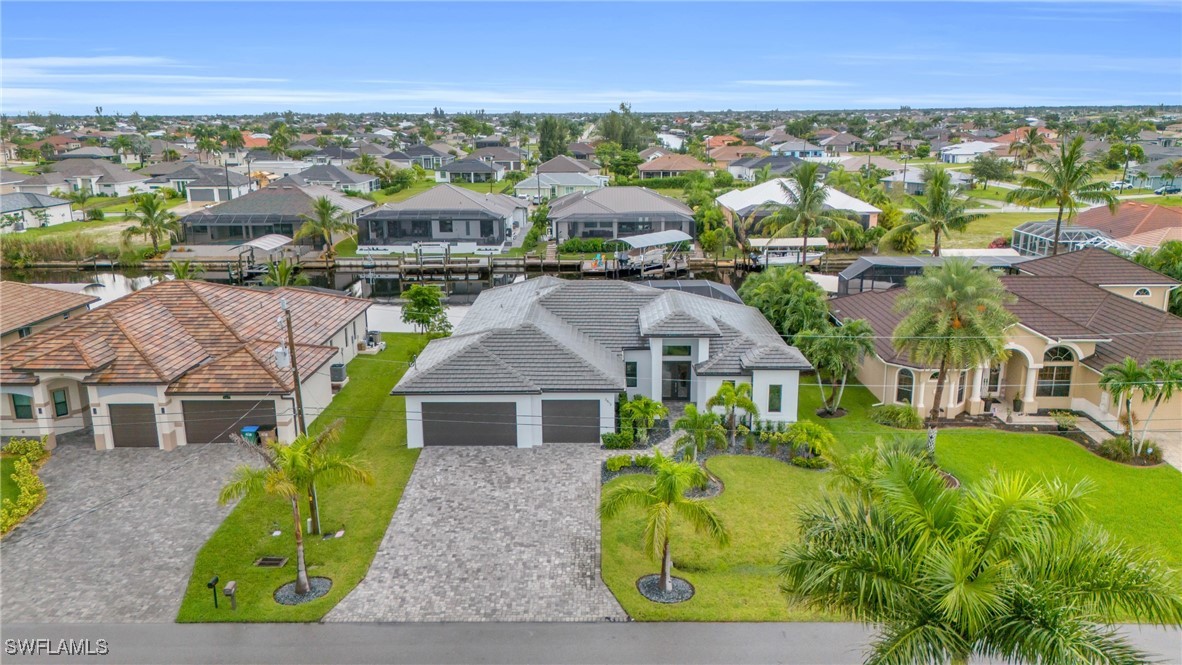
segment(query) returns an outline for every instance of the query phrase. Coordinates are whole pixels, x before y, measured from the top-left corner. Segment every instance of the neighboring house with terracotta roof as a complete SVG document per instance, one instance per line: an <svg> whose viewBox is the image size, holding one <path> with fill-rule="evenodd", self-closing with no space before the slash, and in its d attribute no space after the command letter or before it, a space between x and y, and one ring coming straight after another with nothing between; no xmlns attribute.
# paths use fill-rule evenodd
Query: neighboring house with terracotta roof
<svg viewBox="0 0 1182 665"><path fill-rule="evenodd" d="M952 374L945 390L944 417L989 412L991 402L1004 414L1016 405L1023 414L1066 408L1083 412L1115 432L1121 430L1115 419L1116 406L1098 384L1104 367L1130 356L1143 364L1153 358L1182 359L1182 319L1167 312L1169 293L1180 286L1179 282L1105 250L1092 248L1015 264L1018 274L1000 276L1003 285L1017 300L1007 307L1019 320L1005 332L1009 358ZM896 308L896 299L906 291L904 286L881 291L868 291L831 299L831 311L839 322L865 318L875 332L875 354L864 359L857 378L884 403L909 404L925 417L932 405L936 368L923 366L893 347L891 336L904 314ZM1158 420L1158 436L1180 438L1176 423ZM1182 395L1163 405L1159 413L1182 413ZM1135 417L1144 419L1151 405L1134 402Z"/></svg>
<svg viewBox="0 0 1182 665"><path fill-rule="evenodd" d="M754 157L763 157L769 154L766 150L757 146L743 145L731 146L733 145L724 145L710 150L708 154L714 161L714 165L720 169L728 167L730 163L740 159Z"/></svg>
<svg viewBox="0 0 1182 665"><path fill-rule="evenodd" d="M709 175L713 173L714 168L689 155L677 154L669 154L641 164L637 167L641 179L660 178L682 176L694 171L703 172Z"/></svg>
<svg viewBox="0 0 1182 665"><path fill-rule="evenodd" d="M1069 225L1065 224L1060 227L1059 253L1069 252L1086 247L1112 248L1126 252L1153 250L1165 242L1182 240L1182 208L1143 203L1135 201L1122 201L1114 214L1104 205L1082 212ZM1024 256L1045 256L1051 253L1055 224L1055 219L1045 221L1027 222L1016 227L1012 233L1012 246Z"/></svg>
<svg viewBox="0 0 1182 665"><path fill-rule="evenodd" d="M870 144L864 139L855 135L845 132L838 132L831 135L819 139L818 144L824 148L827 153L832 154L842 154L853 151L863 151L869 148Z"/></svg>
<svg viewBox="0 0 1182 665"><path fill-rule="evenodd" d="M97 297L81 293L72 293L36 285L10 281L0 281L0 346L4 346L67 320L88 310L90 305L99 301Z"/></svg>
<svg viewBox="0 0 1182 665"><path fill-rule="evenodd" d="M596 156L596 149L593 145L583 142L572 142L567 145L567 150L574 159L585 160L593 160Z"/></svg>
<svg viewBox="0 0 1182 665"><path fill-rule="evenodd" d="M732 146L736 144L742 144L743 142L741 138L731 135L721 135L717 136L707 136L704 142L706 149L708 150L725 146Z"/></svg>
<svg viewBox="0 0 1182 665"><path fill-rule="evenodd" d="M72 221L72 209L69 201L49 195L29 193L11 193L0 196L0 233L18 232L33 228L56 225Z"/></svg>
<svg viewBox="0 0 1182 665"><path fill-rule="evenodd" d="M551 221L557 237L560 241L572 238L619 238L662 231L677 230L695 237L693 211L682 202L644 187L620 186L573 193L553 200L549 204Z"/></svg>
<svg viewBox="0 0 1182 665"><path fill-rule="evenodd" d="M295 342L294 357L300 372L304 413L310 422L332 401L331 364L351 361L366 336L368 301L312 289L288 288L262 290L196 281L166 281L150 286L58 324L51 330L5 345L0 352L0 436L47 437L51 449L59 435L80 430L92 431L95 448L147 447L171 450L179 446L225 441L244 426L275 427L280 440L289 441L296 435L293 373L278 349L286 346L286 329L275 322L282 317L281 303L285 301L292 315Z"/></svg>
<svg viewBox="0 0 1182 665"><path fill-rule="evenodd" d="M615 431L615 405L621 394L646 396L657 401L694 403L701 409L726 381L749 384L763 420L788 423L796 421L799 374L812 368L798 350L788 345L757 309L738 303L674 289L661 289L615 280L567 280L546 276L483 291L451 337L432 340L391 392L405 396L408 446L485 445L528 447L558 443L597 446L602 434Z"/></svg>
<svg viewBox="0 0 1182 665"><path fill-rule="evenodd" d="M566 155L558 155L540 164L535 170L536 173L544 173L548 174L557 173L581 173L590 176L595 176L600 174L599 165L593 162L582 160L578 160Z"/></svg>

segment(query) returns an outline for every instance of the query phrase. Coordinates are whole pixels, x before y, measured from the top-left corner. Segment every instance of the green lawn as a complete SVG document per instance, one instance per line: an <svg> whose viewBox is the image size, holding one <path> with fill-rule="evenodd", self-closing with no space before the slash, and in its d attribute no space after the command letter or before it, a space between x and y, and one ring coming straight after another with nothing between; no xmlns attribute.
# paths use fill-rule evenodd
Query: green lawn
<svg viewBox="0 0 1182 665"><path fill-rule="evenodd" d="M991 187L987 188L978 188L963 190L962 193L971 199L986 199L996 201L1005 201L1006 196L1010 190L1005 188L997 187Z"/></svg>
<svg viewBox="0 0 1182 665"><path fill-rule="evenodd" d="M1033 221L1041 221L1054 218L1053 213L1007 212L1005 213L989 213L983 218L969 223L965 231L953 232L942 238L942 246L952 248L985 248L997 237L1011 238L1013 229L1024 222ZM932 242L931 234L920 235L920 249L930 249Z"/></svg>
<svg viewBox="0 0 1182 665"><path fill-rule="evenodd" d="M29 228L14 237L18 237L32 239L53 236L72 236L78 232L96 232L122 224L124 220L103 220L101 221L90 221L68 222L45 227L35 227Z"/></svg>
<svg viewBox="0 0 1182 665"><path fill-rule="evenodd" d="M0 458L0 500L7 500L15 502L19 496L19 488L12 479L15 468L16 457L3 454Z"/></svg>
<svg viewBox="0 0 1182 665"><path fill-rule="evenodd" d="M706 464L726 484L724 493L710 502L732 533L732 544L724 549L684 527L676 527L672 548L676 574L695 584L696 597L682 604L664 605L643 600L634 586L637 577L659 571L659 565L641 552L643 513L632 509L602 523L603 578L627 612L637 620L734 621L835 620L789 605L780 593L774 566L782 547L796 540L797 507L827 492L826 472L805 470L762 457L724 456L710 459ZM1072 479L1087 475L1098 484L1091 501L1093 518L1119 537L1154 550L1176 565L1182 563L1182 473L1168 466L1145 469L1123 466L1098 458L1071 441L1053 435L1013 433L976 429L947 429L939 434L938 455L941 463L968 484L994 468L1023 470L1036 476L1051 475ZM816 385L806 381L801 387L799 417L822 422L834 432L841 452L848 452L873 442L876 437L900 434L898 430L870 423L865 414L876 398L862 386L850 386L842 403L849 415L826 421L813 415L819 403ZM645 476L623 476L606 485L645 482Z"/></svg>
<svg viewBox="0 0 1182 665"><path fill-rule="evenodd" d="M305 539L309 575L331 577L334 585L327 596L292 608L275 603L271 595L278 587L295 579L295 550L292 535L290 504L274 497L250 496L242 500L199 552L177 621L182 622L232 621L251 622L317 621L364 578L418 457L418 451L405 448L404 399L387 394L405 370L403 365L427 343L424 336L407 334L385 334L388 349L375 356L359 356L349 364L350 381L311 427L314 431L341 417L348 418L337 449L342 453L356 453L368 461L376 481L374 485L328 486L319 488L322 520L326 530L344 528L347 534L339 540ZM223 582L237 580L239 609L233 613L224 602L216 611L205 583L216 573ZM254 568L253 561L264 555L287 556L290 562L282 569ZM284 533L279 538L269 535L275 523ZM306 502L300 506L306 518Z"/></svg>
<svg viewBox="0 0 1182 665"><path fill-rule="evenodd" d="M1178 207L1182 207L1182 195L1171 195L1167 196L1155 196L1130 200L1133 202L1143 203L1149 205L1158 205Z"/></svg>

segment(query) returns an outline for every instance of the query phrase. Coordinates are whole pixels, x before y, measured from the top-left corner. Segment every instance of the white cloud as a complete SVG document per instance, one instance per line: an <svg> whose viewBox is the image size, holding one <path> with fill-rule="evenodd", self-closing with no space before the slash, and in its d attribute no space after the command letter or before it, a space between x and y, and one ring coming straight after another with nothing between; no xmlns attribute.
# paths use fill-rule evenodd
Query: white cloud
<svg viewBox="0 0 1182 665"><path fill-rule="evenodd" d="M774 87L847 87L851 85L850 83L829 80L813 79L756 79L754 80L743 80L735 81L735 84L740 85Z"/></svg>
<svg viewBox="0 0 1182 665"><path fill-rule="evenodd" d="M1 58L0 65L6 70L10 67L18 67L49 69L74 68L115 67L175 66L179 64L173 59L161 57L127 56L51 56L47 57Z"/></svg>

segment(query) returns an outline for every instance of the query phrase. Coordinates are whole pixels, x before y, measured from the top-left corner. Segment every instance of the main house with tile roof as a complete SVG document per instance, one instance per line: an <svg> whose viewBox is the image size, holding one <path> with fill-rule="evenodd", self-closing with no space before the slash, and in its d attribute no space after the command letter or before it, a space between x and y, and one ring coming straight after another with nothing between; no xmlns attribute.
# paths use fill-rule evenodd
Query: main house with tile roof
<svg viewBox="0 0 1182 665"><path fill-rule="evenodd" d="M788 345L759 311L746 305L697 294L613 280L580 281L543 277L483 291L451 337L431 341L392 391L405 396L409 447L440 445L496 445L530 447L551 443L593 443L615 428L615 406L620 393L645 396L659 401L695 403L701 409L726 381L751 384L760 418L780 422L796 421L799 373L812 368L798 350Z"/></svg>
<svg viewBox="0 0 1182 665"><path fill-rule="evenodd" d="M551 222L556 236L560 241L572 238L619 238L667 230L677 230L695 236L693 211L682 202L644 187L621 186L601 188L589 191L578 191L551 201L549 205Z"/></svg>
<svg viewBox="0 0 1182 665"><path fill-rule="evenodd" d="M1130 356L1143 364L1153 358L1182 359L1182 319L1167 312L1170 293L1181 283L1105 250L1092 248L1015 264L1019 274L1000 276L1003 285L1017 300L1007 307L1019 320L1005 332L1008 358L952 375L944 394L944 416L954 417L962 413L979 414L988 411L990 402L1024 413L1066 408L1083 412L1117 432L1116 406L1098 384L1104 367ZM926 367L893 348L891 335L904 315L895 305L905 286L881 291L870 291L834 298L830 308L838 322L864 318L874 329L876 354L863 360L857 378L884 403L912 405L924 417L930 411L935 388L936 368ZM1182 396L1162 405L1162 412L1182 412ZM1135 403L1133 412L1141 419L1147 415L1150 405ZM1158 434L1173 437L1180 435L1174 423L1157 422L1171 431Z"/></svg>
<svg viewBox="0 0 1182 665"><path fill-rule="evenodd" d="M413 252L424 243L450 246L450 251L457 253L474 253L483 248L498 252L506 239L508 229L515 226L519 228L526 223L527 206L523 201L503 194L479 193L451 184L441 184L403 201L385 204L363 215L358 221L358 238L359 252L375 253Z"/></svg>
<svg viewBox="0 0 1182 665"><path fill-rule="evenodd" d="M319 198L327 198L341 209L341 215L354 223L359 214L374 207L374 203L364 198L347 196L322 185L308 185L289 177L275 181L267 186L216 206L187 215L181 221L184 242L191 244L238 244L270 234L279 234L292 237L313 213L313 207ZM296 243L321 249L325 242L319 237L306 237Z"/></svg>
<svg viewBox="0 0 1182 665"><path fill-rule="evenodd" d="M47 287L5 280L0 282L0 343L4 346L86 312L99 298L83 293L69 292Z"/></svg>
<svg viewBox="0 0 1182 665"><path fill-rule="evenodd" d="M294 355L301 379L304 412L309 423L332 401L331 364L351 361L366 336L368 301L299 287L262 290L196 281L167 281L150 286L10 344L0 351L0 436L46 437L51 448L59 435L75 432L92 435L96 449L150 447L170 450L179 446L224 441L245 426L274 427L281 441L295 437L294 374L275 349L286 346L286 328L279 325L285 301L292 315L295 345Z"/></svg>

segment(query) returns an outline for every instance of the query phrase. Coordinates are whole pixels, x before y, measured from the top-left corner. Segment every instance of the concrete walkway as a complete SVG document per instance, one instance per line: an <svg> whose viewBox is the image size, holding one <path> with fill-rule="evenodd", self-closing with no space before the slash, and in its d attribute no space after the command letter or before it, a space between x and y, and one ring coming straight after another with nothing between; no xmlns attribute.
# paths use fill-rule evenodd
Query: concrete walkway
<svg viewBox="0 0 1182 665"><path fill-rule="evenodd" d="M600 535L597 511L600 489L600 462L609 455L595 444L549 444L533 449L481 446L424 448L366 578L326 616L326 621L585 621L626 620L626 615L600 577Z"/></svg>
<svg viewBox="0 0 1182 665"><path fill-rule="evenodd" d="M5 538L0 549L0 613L6 622L174 622L197 552L232 508L217 505L217 494L235 466L246 459L244 452L229 444L190 445L171 452L154 449L128 448L100 451L80 445L59 445L39 473L47 489L47 501L36 513Z"/></svg>

